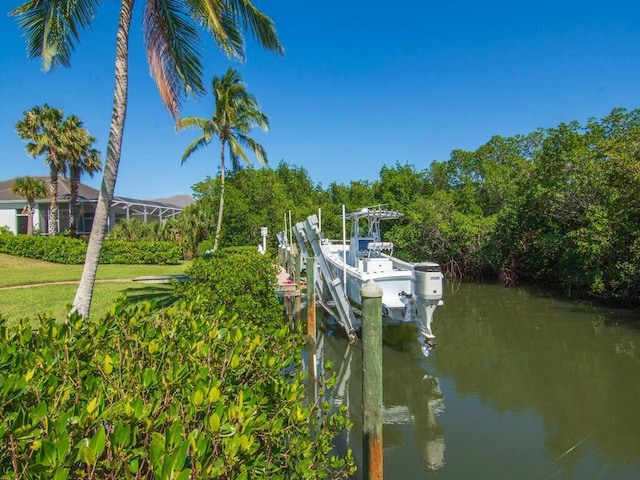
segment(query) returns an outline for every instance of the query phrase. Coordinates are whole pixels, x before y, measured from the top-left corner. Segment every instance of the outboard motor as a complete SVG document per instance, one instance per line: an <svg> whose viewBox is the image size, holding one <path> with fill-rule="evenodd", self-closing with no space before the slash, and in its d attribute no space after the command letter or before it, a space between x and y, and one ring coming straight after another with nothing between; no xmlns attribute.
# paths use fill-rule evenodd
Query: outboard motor
<svg viewBox="0 0 640 480"><path fill-rule="evenodd" d="M430 350L436 345L432 342L435 337L432 332L431 327L434 311L438 305L442 305L443 289L443 279L444 277L438 264L431 262L414 264L413 273L412 286L414 317L418 326L418 340L421 346L422 353L426 356L429 356Z"/></svg>
<svg viewBox="0 0 640 480"><path fill-rule="evenodd" d="M430 262L414 264L413 289L414 295L426 300L440 300L443 295L443 275L439 264Z"/></svg>

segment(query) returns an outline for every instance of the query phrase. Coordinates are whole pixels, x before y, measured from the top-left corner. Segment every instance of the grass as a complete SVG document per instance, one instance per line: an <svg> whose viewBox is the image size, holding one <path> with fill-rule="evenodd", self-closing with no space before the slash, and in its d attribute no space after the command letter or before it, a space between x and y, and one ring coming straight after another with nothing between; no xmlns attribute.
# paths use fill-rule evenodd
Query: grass
<svg viewBox="0 0 640 480"><path fill-rule="evenodd" d="M0 254L0 287L64 281L80 281L83 265L68 265L52 263L4 254ZM184 273L188 261L177 265L99 265L97 272L97 279L117 279L121 278L130 279L140 276L178 274Z"/></svg>
<svg viewBox="0 0 640 480"><path fill-rule="evenodd" d="M109 283L100 283L100 280L119 279L131 279L138 276L176 274L183 274L188 262L180 265L165 266L153 265L99 265L97 275L98 282L95 284L90 316L98 319L107 312L115 300L123 294L127 296L129 303L134 305L149 300L156 300L160 307L173 303L172 285L125 282ZM75 295L77 283L72 284L53 284L23 288L0 290L0 316L12 322L25 318L35 319L40 313L47 313L57 318L64 318ZM0 254L0 287L23 285L31 285L52 282L78 281L82 271L82 265L63 265Z"/></svg>

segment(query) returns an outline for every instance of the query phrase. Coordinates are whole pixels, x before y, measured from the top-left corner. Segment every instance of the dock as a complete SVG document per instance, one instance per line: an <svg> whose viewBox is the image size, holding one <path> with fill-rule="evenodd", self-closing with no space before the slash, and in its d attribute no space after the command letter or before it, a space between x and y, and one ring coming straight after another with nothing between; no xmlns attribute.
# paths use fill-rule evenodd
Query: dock
<svg viewBox="0 0 640 480"><path fill-rule="evenodd" d="M275 293L278 298L282 298L299 297L302 289L300 285L296 283L294 278L282 267L280 267L280 271L276 277L277 285Z"/></svg>

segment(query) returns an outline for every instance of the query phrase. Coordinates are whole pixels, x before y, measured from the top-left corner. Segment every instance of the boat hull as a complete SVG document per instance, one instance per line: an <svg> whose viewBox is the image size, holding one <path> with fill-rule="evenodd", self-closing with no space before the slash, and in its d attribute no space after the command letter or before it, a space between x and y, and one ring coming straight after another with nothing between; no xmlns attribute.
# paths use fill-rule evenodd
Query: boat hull
<svg viewBox="0 0 640 480"><path fill-rule="evenodd" d="M382 302L383 319L385 324L391 324L410 323L415 321L409 313L411 305L411 296L413 276L412 264L390 257L384 257L385 262L377 261L367 265L363 262L363 269L356 268L343 262L343 253L339 245L328 245L323 248L325 258L334 270L336 277L346 279L346 292L350 301L359 308L362 304L361 293L362 286L371 279L380 287L383 293ZM387 262L391 262L392 268L388 270L388 265L382 265L381 269L376 267ZM400 264L410 268L398 269Z"/></svg>

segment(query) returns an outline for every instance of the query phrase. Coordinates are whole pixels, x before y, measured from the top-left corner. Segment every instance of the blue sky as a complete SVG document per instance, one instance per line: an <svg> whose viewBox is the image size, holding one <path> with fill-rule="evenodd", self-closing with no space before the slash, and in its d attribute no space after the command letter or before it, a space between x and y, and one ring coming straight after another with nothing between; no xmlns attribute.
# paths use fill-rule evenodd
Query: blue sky
<svg viewBox="0 0 640 480"><path fill-rule="evenodd" d="M615 107L636 108L640 107L640 3L636 1L580 2L509 2L338 0L315 2L305 0L259 0L254 3L273 18L286 51L284 58L270 54L249 43L247 63L228 61L209 40L203 46L207 88L213 75L220 75L230 66L236 67L272 122L270 133L253 135L267 150L271 167L282 161L306 168L312 180L326 187L332 182L348 184L351 180L376 180L382 167L408 163L421 171L434 160L447 160L452 149L475 149L495 135L512 136L570 121L604 117ZM13 127L24 111L46 102L80 118L98 140L97 148L105 154L112 105L115 32L118 2L105 0L91 30L85 31L75 49L71 68L42 73L38 61L26 59L26 44L13 17L0 15L1 68L0 83L0 180L22 175L47 175L44 160L29 158ZM191 185L218 172L219 151L215 144L179 165L183 151L196 135L196 130L177 133L149 75L140 30L136 26L131 35L129 106L116 195L150 199L191 192ZM210 116L214 107L211 93L196 101L185 101L182 116ZM102 176L82 180L97 188ZM23 2L2 2L7 10ZM134 22L140 23L140 0Z"/></svg>

